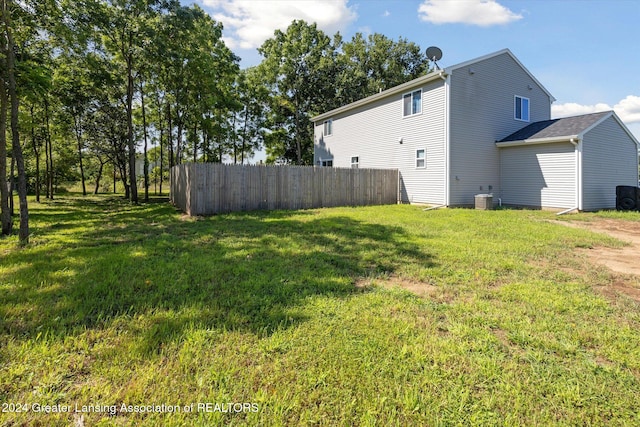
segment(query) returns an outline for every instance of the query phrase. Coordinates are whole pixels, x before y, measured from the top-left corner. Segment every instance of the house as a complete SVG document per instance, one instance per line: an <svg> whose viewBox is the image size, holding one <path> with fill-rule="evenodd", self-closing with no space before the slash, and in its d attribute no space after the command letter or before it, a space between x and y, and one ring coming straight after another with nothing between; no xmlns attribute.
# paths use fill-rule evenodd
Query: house
<svg viewBox="0 0 640 427"><path fill-rule="evenodd" d="M401 200L407 202L451 206L473 205L476 193L492 193L502 204L545 208L592 210L616 207L616 185L636 185L638 181L638 142L613 111L551 120L551 103L556 100L549 92L507 48L488 55L439 70L377 94L314 117L314 164L320 167L396 168L401 176Z"/></svg>

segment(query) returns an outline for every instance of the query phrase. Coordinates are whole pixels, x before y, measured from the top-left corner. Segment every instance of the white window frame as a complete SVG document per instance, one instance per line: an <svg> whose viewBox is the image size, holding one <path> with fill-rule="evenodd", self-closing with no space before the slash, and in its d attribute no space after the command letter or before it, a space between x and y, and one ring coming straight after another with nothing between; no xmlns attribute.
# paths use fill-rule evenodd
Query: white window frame
<svg viewBox="0 0 640 427"><path fill-rule="evenodd" d="M351 156L351 168L359 168L359 156L357 155L353 155L355 156ZM355 158L355 162L354 160Z"/></svg>
<svg viewBox="0 0 640 427"><path fill-rule="evenodd" d="M328 158L324 159L320 158L319 161L319 166L322 167L333 167L333 158ZM331 165L326 165L327 162L331 162Z"/></svg>
<svg viewBox="0 0 640 427"><path fill-rule="evenodd" d="M514 95L514 119L520 121L526 122L530 122L530 109L531 103L529 98L518 95ZM518 118L517 113L518 104L520 104L520 108L521 116L522 117ZM524 118L524 111L525 113L524 102L526 99L526 118Z"/></svg>
<svg viewBox="0 0 640 427"><path fill-rule="evenodd" d="M421 148L416 150L415 159L415 165L416 169L425 169L426 167L426 155L427 151L426 148ZM418 157L420 152L422 152L422 157ZM419 162L422 161L422 165L420 167Z"/></svg>
<svg viewBox="0 0 640 427"><path fill-rule="evenodd" d="M410 117L422 114L423 108L422 88L409 92L402 94L402 112L403 118ZM414 93L420 93L419 111L414 111ZM405 107L405 99L408 95L411 99L410 104L410 110L409 114L406 114Z"/></svg>
<svg viewBox="0 0 640 427"><path fill-rule="evenodd" d="M323 122L323 136L331 136L333 133L333 121L332 119L328 119Z"/></svg>

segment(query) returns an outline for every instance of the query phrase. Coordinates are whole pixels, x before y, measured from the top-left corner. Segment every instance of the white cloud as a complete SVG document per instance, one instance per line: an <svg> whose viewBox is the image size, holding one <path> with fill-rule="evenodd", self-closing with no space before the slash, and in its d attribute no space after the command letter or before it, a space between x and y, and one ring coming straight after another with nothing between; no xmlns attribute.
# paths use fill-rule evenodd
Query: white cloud
<svg viewBox="0 0 640 427"><path fill-rule="evenodd" d="M391 14L392 13L387 10L385 10L382 15L382 17L389 17Z"/></svg>
<svg viewBox="0 0 640 427"><path fill-rule="evenodd" d="M437 24L459 23L475 25L486 27L488 26L505 24L522 19L523 15L514 13L494 0L459 0L455 1L447 0L425 0L418 8L419 16L421 20Z"/></svg>
<svg viewBox="0 0 640 427"><path fill-rule="evenodd" d="M575 103L568 103L552 105L551 113L553 118L558 118L576 115L587 114L596 112L614 110L621 120L627 124L640 123L640 96L629 95L613 106L603 103L599 103L592 105L586 105Z"/></svg>
<svg viewBox="0 0 640 427"><path fill-rule="evenodd" d="M331 35L339 30L343 30L346 26L357 18L355 10L347 5L347 0L339 0L330 2L319 0L294 1L276 0L268 1L260 0L199 0L207 7L213 10L212 16L216 20L223 23L225 30L225 43L231 48L252 49L261 46L264 41L272 36L276 29L284 30L296 19L301 19L311 23L316 22L319 28Z"/></svg>

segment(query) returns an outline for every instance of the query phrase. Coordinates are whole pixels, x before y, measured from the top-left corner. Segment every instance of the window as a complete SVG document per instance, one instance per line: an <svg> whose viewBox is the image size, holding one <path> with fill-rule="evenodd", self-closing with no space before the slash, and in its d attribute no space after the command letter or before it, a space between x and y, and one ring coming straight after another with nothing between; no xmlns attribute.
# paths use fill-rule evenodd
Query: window
<svg viewBox="0 0 640 427"><path fill-rule="evenodd" d="M418 149L420 150L416 150L416 168L425 168L426 166L426 150L424 149Z"/></svg>
<svg viewBox="0 0 640 427"><path fill-rule="evenodd" d="M324 167L332 167L333 165L333 161L331 160L322 160L321 162L321 166Z"/></svg>
<svg viewBox="0 0 640 427"><path fill-rule="evenodd" d="M359 156L354 156L352 157L351 158L351 167L354 168L358 168L359 166Z"/></svg>
<svg viewBox="0 0 640 427"><path fill-rule="evenodd" d="M529 122L529 99L524 97L519 96L515 96L514 115L515 119L518 120Z"/></svg>
<svg viewBox="0 0 640 427"><path fill-rule="evenodd" d="M420 114L422 109L421 90L417 90L410 93L403 95L403 116L405 117L413 115Z"/></svg>
<svg viewBox="0 0 640 427"><path fill-rule="evenodd" d="M328 136L332 135L332 119L330 119L323 122L323 134L324 136Z"/></svg>

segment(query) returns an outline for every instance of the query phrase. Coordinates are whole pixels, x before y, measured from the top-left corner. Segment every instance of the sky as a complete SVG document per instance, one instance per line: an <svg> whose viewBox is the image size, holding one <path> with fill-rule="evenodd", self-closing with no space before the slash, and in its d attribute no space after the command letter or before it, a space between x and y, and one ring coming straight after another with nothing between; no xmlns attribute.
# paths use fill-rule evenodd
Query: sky
<svg viewBox="0 0 640 427"><path fill-rule="evenodd" d="M180 0L186 5L196 3L224 26L223 36L226 43L241 59L242 68L256 65L262 60L257 48L278 29L285 30L294 18L314 22L330 36L339 31L347 41L358 31L364 34L379 33L393 39L403 38L416 43L424 49L433 45L441 48L443 56L439 63L442 68L506 48L510 49L556 99L552 107L552 118L613 109L640 141L640 46L638 42L637 22L640 18L640 1L634 0L294 0Z"/></svg>

